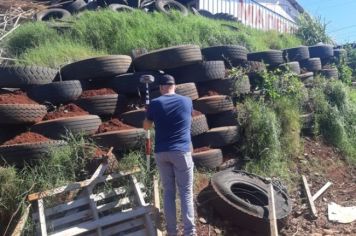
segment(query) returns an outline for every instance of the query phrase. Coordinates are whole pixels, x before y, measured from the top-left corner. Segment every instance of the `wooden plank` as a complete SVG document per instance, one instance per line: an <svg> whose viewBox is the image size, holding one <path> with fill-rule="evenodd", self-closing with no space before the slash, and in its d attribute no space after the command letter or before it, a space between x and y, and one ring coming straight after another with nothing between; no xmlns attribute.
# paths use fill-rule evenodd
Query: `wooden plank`
<svg viewBox="0 0 356 236"><path fill-rule="evenodd" d="M269 183L269 212L270 230L270 235L273 236L278 236L278 229L276 215L275 207L274 192L273 184L271 183Z"/></svg>
<svg viewBox="0 0 356 236"><path fill-rule="evenodd" d="M146 231L145 229L140 229L142 230L137 231L127 234L124 235L126 236L147 236Z"/></svg>
<svg viewBox="0 0 356 236"><path fill-rule="evenodd" d="M127 222L114 225L104 229L103 232L104 235L111 235L118 234L127 230L144 225L144 221L142 217L140 217Z"/></svg>
<svg viewBox="0 0 356 236"><path fill-rule="evenodd" d="M23 230L28 218L31 206L31 204L29 204L26 208L24 213L21 217L14 230L11 235L12 236L21 236Z"/></svg>
<svg viewBox="0 0 356 236"><path fill-rule="evenodd" d="M96 221L91 221L85 222L61 231L50 234L53 236L61 236L76 235L87 232L91 231L99 227L103 227L122 221L128 220L136 217L141 216L151 211L151 207L147 206L149 207L141 207L133 210L129 212L126 212L122 213L122 212L110 215L102 218Z"/></svg>
<svg viewBox="0 0 356 236"><path fill-rule="evenodd" d="M157 226L159 223L160 203L160 195L158 179L155 175L153 178L154 192L154 206L157 210L156 211L155 217L156 225L156 235L159 236L163 236L163 233Z"/></svg>
<svg viewBox="0 0 356 236"><path fill-rule="evenodd" d="M309 187L305 176L303 174L302 176L303 184L304 186L308 201L309 206L311 210L312 216L315 218L317 218L317 211L315 207L314 203Z"/></svg>
<svg viewBox="0 0 356 236"><path fill-rule="evenodd" d="M331 182L327 182L319 191L312 196L312 200L314 201L318 199L332 184Z"/></svg>
<svg viewBox="0 0 356 236"><path fill-rule="evenodd" d="M55 195L61 193L67 192L86 187L92 182L91 179L88 179L83 181L69 184L65 186L59 187L54 189L41 192L35 193L29 195L28 198L29 201L33 201L42 198ZM105 176L102 176L98 178L96 183L99 183L112 180L118 178L136 173L140 171L140 169L136 167L133 170L125 172L121 172Z"/></svg>
<svg viewBox="0 0 356 236"><path fill-rule="evenodd" d="M41 235L43 236L47 236L46 221L44 211L43 199L40 199L37 201L38 205L39 219L40 223Z"/></svg>
<svg viewBox="0 0 356 236"><path fill-rule="evenodd" d="M90 186L89 188L88 186L87 191L88 196L87 196L89 200L89 203L92 214L95 221L99 220L99 216L96 204L93 198L94 197L91 197L92 190ZM96 231L98 235L99 236L103 236L102 229L100 225L96 228Z"/></svg>

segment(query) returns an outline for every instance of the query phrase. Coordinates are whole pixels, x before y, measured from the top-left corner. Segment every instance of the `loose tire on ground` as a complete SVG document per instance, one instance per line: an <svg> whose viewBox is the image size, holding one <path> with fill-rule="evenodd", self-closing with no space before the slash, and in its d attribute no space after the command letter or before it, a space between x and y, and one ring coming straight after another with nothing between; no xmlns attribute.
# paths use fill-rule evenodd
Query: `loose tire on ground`
<svg viewBox="0 0 356 236"><path fill-rule="evenodd" d="M214 114L219 113L224 111L233 110L234 108L233 102L229 96L221 95L217 95L213 96L203 97L193 101L193 107L204 114Z"/></svg>
<svg viewBox="0 0 356 236"><path fill-rule="evenodd" d="M155 6L157 9L157 10L166 14L171 14L170 10L172 9L175 10L179 11L183 16L187 16L188 14L188 9L182 4L176 1L168 0L156 0L155 2Z"/></svg>
<svg viewBox="0 0 356 236"><path fill-rule="evenodd" d="M31 131L41 134L49 138L54 139L63 139L69 132L75 135L80 135L78 134L86 135L90 135L95 133L98 129L101 124L101 120L98 116L94 115L83 115L79 116L65 118L62 118L40 122L36 124L31 127Z"/></svg>
<svg viewBox="0 0 356 236"><path fill-rule="evenodd" d="M63 7L71 13L76 13L85 9L86 9L87 5L87 4L85 0L74 0L73 2L63 5L65 6Z"/></svg>
<svg viewBox="0 0 356 236"><path fill-rule="evenodd" d="M41 121L44 116L46 115L47 111L46 107L42 105L32 104L0 104L0 124L32 124Z"/></svg>
<svg viewBox="0 0 356 236"><path fill-rule="evenodd" d="M26 91L30 98L40 103L47 102L54 104L61 104L77 100L77 98L81 95L82 91L82 87L80 81L76 80L71 81L67 81L53 82L49 84L41 85L32 87Z"/></svg>
<svg viewBox="0 0 356 236"><path fill-rule="evenodd" d="M61 20L67 18L71 16L71 13L68 11L64 9L58 8L52 8L50 9L46 9L39 12L35 15L37 21L48 21L52 19L57 20Z"/></svg>
<svg viewBox="0 0 356 236"><path fill-rule="evenodd" d="M202 61L202 57L201 52L199 46L195 45L182 45L173 47L165 48L147 53L137 57L133 61L135 69L138 71L163 70L169 69L191 64Z"/></svg>
<svg viewBox="0 0 356 236"><path fill-rule="evenodd" d="M223 160L223 155L221 150L219 149L212 149L201 152L195 153L192 154L193 161L196 167L198 168L211 169L215 169L219 167L222 164Z"/></svg>
<svg viewBox="0 0 356 236"><path fill-rule="evenodd" d="M209 128L207 121L206 116L202 114L203 115L199 115L192 117L191 130L191 136L196 136L206 132L210 129Z"/></svg>
<svg viewBox="0 0 356 236"><path fill-rule="evenodd" d="M120 4L111 4L107 6L109 7L108 8L114 11L121 12L129 12L134 10L135 9L131 7L126 5Z"/></svg>
<svg viewBox="0 0 356 236"><path fill-rule="evenodd" d="M122 55L110 55L112 56L107 56L91 58L75 62L64 66L61 70L63 80L82 80L93 79L91 80L103 79L113 77L122 74L127 73L130 66L132 60L130 56Z"/></svg>
<svg viewBox="0 0 356 236"><path fill-rule="evenodd" d="M99 95L85 98L81 98L76 101L75 104L87 111L91 114L95 115L104 116L108 116L116 114L121 114L125 109L127 104L127 100L125 96L124 95L114 94L107 94L105 95Z"/></svg>
<svg viewBox="0 0 356 236"><path fill-rule="evenodd" d="M194 148L205 147L219 148L222 147L227 146L236 142L237 142L238 138L238 127L236 126L227 126L225 127L220 127L211 129L208 131L200 135L192 137L192 140Z"/></svg>

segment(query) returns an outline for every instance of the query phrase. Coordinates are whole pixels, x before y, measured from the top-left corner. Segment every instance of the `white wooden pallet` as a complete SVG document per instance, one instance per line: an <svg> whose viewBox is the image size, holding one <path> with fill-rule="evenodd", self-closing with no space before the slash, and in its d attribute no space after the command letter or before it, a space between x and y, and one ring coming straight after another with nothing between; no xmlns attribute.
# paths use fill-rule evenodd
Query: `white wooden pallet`
<svg viewBox="0 0 356 236"><path fill-rule="evenodd" d="M37 201L37 209L33 209L32 220L36 225L37 231L36 235L70 236L75 235L101 235L99 236L113 235L138 236L143 235L156 236L156 231L152 219L152 214L155 212L153 207L146 204L142 190L143 185L139 183L133 174L138 172L138 169L126 172L121 172L110 175L103 175L106 168L106 164L101 164L91 179L86 180L43 192L29 195L28 199L33 202ZM47 201L61 194L74 191L78 196L73 200L64 202L45 207ZM104 190L106 185L112 185L109 191ZM120 186L120 182L125 180L125 186Z"/></svg>

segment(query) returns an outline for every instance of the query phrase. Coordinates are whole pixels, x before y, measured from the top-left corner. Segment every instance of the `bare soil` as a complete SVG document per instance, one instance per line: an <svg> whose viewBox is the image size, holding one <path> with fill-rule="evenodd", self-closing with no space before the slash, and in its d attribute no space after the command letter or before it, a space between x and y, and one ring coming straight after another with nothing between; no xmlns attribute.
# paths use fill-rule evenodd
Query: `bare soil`
<svg viewBox="0 0 356 236"><path fill-rule="evenodd" d="M69 105L61 106L54 111L52 112L48 112L44 118L43 119L44 121L67 117L73 117L83 115L88 115L89 113L85 111L81 108L74 104L67 104Z"/></svg>
<svg viewBox="0 0 356 236"><path fill-rule="evenodd" d="M29 143L36 143L48 141L49 139L39 134L31 132L27 132L19 135L10 140L7 141L0 146L9 145L11 145Z"/></svg>
<svg viewBox="0 0 356 236"><path fill-rule="evenodd" d="M83 91L80 97L81 98L86 98L96 96L104 95L108 95L117 94L115 91L109 88L100 88L102 89L91 90L87 90Z"/></svg>
<svg viewBox="0 0 356 236"><path fill-rule="evenodd" d="M217 95L221 95L221 94L214 90L213 89L202 86L200 86L199 91L200 97L204 97Z"/></svg>
<svg viewBox="0 0 356 236"><path fill-rule="evenodd" d="M0 104L37 104L36 102L27 97L26 93L21 91L16 91L14 92L1 92L0 95Z"/></svg>
<svg viewBox="0 0 356 236"><path fill-rule="evenodd" d="M193 153L197 153L207 151L212 149L209 147L200 147L202 148L197 148L193 150Z"/></svg>
<svg viewBox="0 0 356 236"><path fill-rule="evenodd" d="M112 131L127 130L131 129L135 129L136 128L129 125L125 124L118 119L116 118L110 120L106 122L105 122L100 125L98 130L97 133L103 133Z"/></svg>

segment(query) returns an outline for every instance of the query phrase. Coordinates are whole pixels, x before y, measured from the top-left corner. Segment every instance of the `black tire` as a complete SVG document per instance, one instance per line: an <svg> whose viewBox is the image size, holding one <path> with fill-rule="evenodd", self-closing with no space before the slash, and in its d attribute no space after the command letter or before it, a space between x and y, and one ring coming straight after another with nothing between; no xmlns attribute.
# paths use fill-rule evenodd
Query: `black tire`
<svg viewBox="0 0 356 236"><path fill-rule="evenodd" d="M225 13L217 13L214 15L214 19L220 20L229 21L237 22L238 20L238 18L237 18L232 15Z"/></svg>
<svg viewBox="0 0 356 236"><path fill-rule="evenodd" d="M40 121L46 115L47 111L46 107L42 105L32 104L0 104L0 124L32 124Z"/></svg>
<svg viewBox="0 0 356 236"><path fill-rule="evenodd" d="M196 136L206 132L210 129L209 128L207 121L206 116L202 114L202 115L193 116L192 118L191 129L191 136Z"/></svg>
<svg viewBox="0 0 356 236"><path fill-rule="evenodd" d="M334 57L338 60L345 59L347 56L347 51L344 49L334 49Z"/></svg>
<svg viewBox="0 0 356 236"><path fill-rule="evenodd" d="M270 51L257 52L253 53L249 53L247 56L249 61L258 61L263 62L271 66L275 66L283 63L284 62L283 57L282 51L278 50L268 50Z"/></svg>
<svg viewBox="0 0 356 236"><path fill-rule="evenodd" d="M247 57L248 51L245 47L234 45L227 45L223 46L218 46L210 47L202 49L202 53L205 60L210 61L221 60L225 62L226 67L231 68L231 67L235 67L241 65L241 63L247 60Z"/></svg>
<svg viewBox="0 0 356 236"><path fill-rule="evenodd" d="M250 82L248 77L246 76L247 77L235 78L227 78L219 80L213 80L201 83L200 82L198 86L199 90L199 95L202 96L200 97L209 95L210 92L213 91L217 93L222 95L237 96L250 93L251 87Z"/></svg>
<svg viewBox="0 0 356 236"><path fill-rule="evenodd" d="M278 67L284 71L289 71L297 75L298 75L302 72L301 71L300 67L299 62L290 62L282 64Z"/></svg>
<svg viewBox="0 0 356 236"><path fill-rule="evenodd" d="M171 8L175 9L173 10L178 10L183 16L187 16L189 13L187 8L182 4L177 1L169 0L156 0L155 5L155 6L157 9L159 11L166 14L171 14L170 9Z"/></svg>
<svg viewBox="0 0 356 236"><path fill-rule="evenodd" d="M195 109L203 113L204 114L214 114L219 113L224 111L233 110L234 106L232 101L229 96L221 95L217 95L213 96L203 97L198 99L193 102L194 106Z"/></svg>
<svg viewBox="0 0 356 236"><path fill-rule="evenodd" d="M82 80L93 79L91 80L103 79L113 77L122 74L127 73L132 61L131 57L124 55L113 55L109 56L106 56L91 58L75 62L67 65L62 68L61 72L63 80Z"/></svg>
<svg viewBox="0 0 356 236"><path fill-rule="evenodd" d="M67 144L66 142L62 141L52 140L48 141L33 143L29 143L9 145L4 145L0 146L0 162L3 162L2 157L6 163L19 167L23 166L25 162L30 164L39 159L44 157L51 151L55 148L58 148Z"/></svg>
<svg viewBox="0 0 356 236"><path fill-rule="evenodd" d="M169 69L191 64L202 61L202 57L201 52L199 46L193 45L182 45L173 47L165 48L147 53L139 56L135 58L133 62L134 66L137 71L163 70Z"/></svg>
<svg viewBox="0 0 356 236"><path fill-rule="evenodd" d="M333 46L331 45L325 45L324 44L320 45L310 46L309 49L310 56L311 58L316 57L323 59L333 57L334 53Z"/></svg>
<svg viewBox="0 0 356 236"><path fill-rule="evenodd" d="M72 80L74 81L67 81L53 82L49 84L35 86L27 90L27 93L30 98L40 103L47 102L54 104L61 104L69 102L74 101L81 95L82 91L82 87L80 81Z"/></svg>
<svg viewBox="0 0 356 236"><path fill-rule="evenodd" d="M121 12L127 12L134 11L134 8L131 7L126 5L120 4L111 4L107 6L109 7L108 8L114 11Z"/></svg>
<svg viewBox="0 0 356 236"><path fill-rule="evenodd" d="M114 131L98 134L92 136L93 139L98 145L109 148L112 147L114 148L114 151L122 151L136 149L140 149L143 145L144 144L145 132L143 129L130 129L128 130Z"/></svg>
<svg viewBox="0 0 356 236"><path fill-rule="evenodd" d="M70 117L66 118L62 118L51 120L39 122L31 127L31 131L41 134L49 138L54 139L60 139L67 135L69 131L74 135L82 134L83 135L88 135L95 134L101 124L101 120L98 116L94 115L82 115L80 116Z"/></svg>
<svg viewBox="0 0 356 236"><path fill-rule="evenodd" d="M232 111L227 111L220 113L207 115L207 117L208 123L210 128L213 128L227 126L235 126L238 124L237 119L237 114L236 110L230 110Z"/></svg>
<svg viewBox="0 0 356 236"><path fill-rule="evenodd" d="M298 47L285 49L283 51L283 56L286 62L299 61L309 59L310 55L309 52L309 48L306 46L302 46Z"/></svg>
<svg viewBox="0 0 356 236"><path fill-rule="evenodd" d="M184 84L180 84L176 85L176 88L175 93L177 94L191 98L193 100L195 100L199 98L198 92L196 87L195 83L186 83Z"/></svg>
<svg viewBox="0 0 356 236"><path fill-rule="evenodd" d="M126 109L127 101L126 97L124 95L112 94L107 94L105 95L99 95L85 98L81 98L76 101L75 104L87 111L91 114L101 116L110 116L116 114L120 114Z"/></svg>
<svg viewBox="0 0 356 236"><path fill-rule="evenodd" d="M306 84L314 82L313 81L314 77L314 73L312 72L308 72L306 73L300 74L298 77L300 78L302 82Z"/></svg>
<svg viewBox="0 0 356 236"><path fill-rule="evenodd" d="M313 134L314 125L315 121L314 123L315 116L314 118L314 113L306 113L308 114L304 114L300 115L300 120L302 125L301 130L302 134L306 135L310 135Z"/></svg>
<svg viewBox="0 0 356 236"><path fill-rule="evenodd" d="M46 9L36 13L36 17L35 15L37 21L48 21L52 19L57 20L62 20L71 16L71 13L68 11L64 9L58 8L52 8L50 9Z"/></svg>
<svg viewBox="0 0 356 236"><path fill-rule="evenodd" d="M166 73L172 75L175 79L177 84L193 82L199 82L218 79L221 79L225 77L225 66L223 61L206 61L208 62L203 62L176 68L175 69L165 70Z"/></svg>
<svg viewBox="0 0 356 236"><path fill-rule="evenodd" d="M193 161L195 165L197 168L210 169L215 169L219 167L222 164L223 160L223 155L221 150L219 149L212 149L201 152L195 153L192 154Z"/></svg>
<svg viewBox="0 0 356 236"><path fill-rule="evenodd" d="M311 58L306 60L300 61L300 67L304 70L311 72L316 72L321 70L322 68L322 66L320 58Z"/></svg>
<svg viewBox="0 0 356 236"><path fill-rule="evenodd" d="M235 223L243 227L268 234L269 230L268 194L269 182L257 176L241 171L235 171L231 169L219 172L213 175L211 179L211 185L215 194L212 197L212 204L217 211L224 217L228 219L241 219ZM276 208L276 216L277 220L280 220L288 216L292 209L290 200L284 188L274 185L274 196ZM282 223L281 220L277 223Z"/></svg>
<svg viewBox="0 0 356 236"><path fill-rule="evenodd" d="M213 14L210 12L206 10L201 9L197 11L199 12L198 13L202 16L206 17L207 18L213 19L214 18L214 14Z"/></svg>
<svg viewBox="0 0 356 236"><path fill-rule="evenodd" d="M227 126L225 127L221 127L213 128L206 132L197 136L192 137L192 141L193 145L194 148L205 147L219 148L222 147L230 145L236 143L238 140L238 127L236 126Z"/></svg>
<svg viewBox="0 0 356 236"><path fill-rule="evenodd" d="M85 10L87 7L87 3L83 0L74 0L74 1L68 4L66 4L65 3L64 8L71 13L76 13L80 11Z"/></svg>
<svg viewBox="0 0 356 236"><path fill-rule="evenodd" d="M0 66L0 87L17 88L26 88L32 85L38 85L51 83L54 79L56 75L57 71L49 68L33 66Z"/></svg>
<svg viewBox="0 0 356 236"><path fill-rule="evenodd" d="M322 69L320 72L320 74L326 78L327 79L338 79L339 77L337 68L332 68L330 69Z"/></svg>
<svg viewBox="0 0 356 236"><path fill-rule="evenodd" d="M140 72L124 74L119 76L117 76L110 81L110 85L109 86L114 89L117 93L122 94L136 94L139 92L145 92L146 88L146 85L140 82L140 77L143 75L151 75L155 77L155 81L149 85L150 90L156 89L159 87L158 82L160 78L163 74L153 71L149 71L151 72Z"/></svg>
<svg viewBox="0 0 356 236"><path fill-rule="evenodd" d="M24 132L26 132L27 127L26 126L14 125L3 125L1 126L0 127L0 145L5 142Z"/></svg>
<svg viewBox="0 0 356 236"><path fill-rule="evenodd" d="M124 123L133 126L137 128L142 128L143 124L143 122L146 116L146 112L145 109L139 109L137 110L129 111L121 114L120 116L123 122Z"/></svg>

